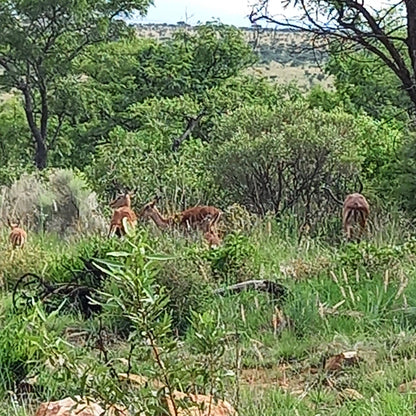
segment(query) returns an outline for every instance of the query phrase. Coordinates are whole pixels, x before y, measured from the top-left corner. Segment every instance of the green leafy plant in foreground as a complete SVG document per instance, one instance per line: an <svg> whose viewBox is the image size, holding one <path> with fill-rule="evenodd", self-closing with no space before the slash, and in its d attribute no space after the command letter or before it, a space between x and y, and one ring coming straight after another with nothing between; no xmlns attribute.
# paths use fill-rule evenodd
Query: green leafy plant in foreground
<svg viewBox="0 0 416 416"><path fill-rule="evenodd" d="M158 394L140 398L140 410L145 411L164 406L167 396L177 415L178 409L174 391L186 389L195 392L208 391L212 395L221 392L225 373L221 358L225 351L225 334L218 320L210 313L201 314L193 313L192 322L195 326L193 333L196 341L191 351L195 354L191 360L188 354L181 347L172 330L172 316L168 309L169 299L166 288L156 283L156 276L161 267L159 263L172 259L168 256L153 254L148 246L140 242L128 243L127 251L109 252L105 260L97 260L96 265L109 276L108 286L102 292L103 300L101 304L104 315L123 315L130 323L128 366L127 373L137 366L136 360L146 359L151 363L147 371L150 384L156 387Z"/></svg>

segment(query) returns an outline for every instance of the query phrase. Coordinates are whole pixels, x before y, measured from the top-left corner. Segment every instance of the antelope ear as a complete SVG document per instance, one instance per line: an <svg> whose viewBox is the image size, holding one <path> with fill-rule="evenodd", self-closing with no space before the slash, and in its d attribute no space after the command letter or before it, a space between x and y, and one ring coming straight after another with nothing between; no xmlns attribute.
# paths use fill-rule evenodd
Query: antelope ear
<svg viewBox="0 0 416 416"><path fill-rule="evenodd" d="M132 197L132 198L136 196L138 192L138 188L137 187L133 189L129 192L130 197Z"/></svg>

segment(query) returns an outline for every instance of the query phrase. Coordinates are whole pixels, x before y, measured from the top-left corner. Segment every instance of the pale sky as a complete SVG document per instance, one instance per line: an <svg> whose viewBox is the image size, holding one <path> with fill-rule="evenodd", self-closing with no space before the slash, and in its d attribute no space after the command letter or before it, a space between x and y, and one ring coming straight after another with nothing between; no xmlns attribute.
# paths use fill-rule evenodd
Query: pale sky
<svg viewBox="0 0 416 416"><path fill-rule="evenodd" d="M247 16L252 8L248 5L255 3L255 0L154 0L155 5L150 8L148 13L145 18L138 17L134 19L135 22L148 23L167 23L174 24L180 21L184 21L194 26L199 21L203 23L213 19L219 19L223 23L247 27L251 25ZM284 9L280 0L275 0L270 2L270 13L275 15L289 17L297 16L293 9ZM380 4L386 6L391 5L392 0L365 0L366 5L380 6ZM264 26L266 22L260 22Z"/></svg>
<svg viewBox="0 0 416 416"><path fill-rule="evenodd" d="M150 8L146 17L137 19L138 22L147 23L170 23L174 24L181 20L193 25L197 24L199 20L204 23L209 20L218 19L223 23L249 27L251 25L248 16L252 7L248 6L256 0L154 0L154 6ZM275 1L276 5L281 3L279 1ZM279 7L280 11L284 9Z"/></svg>

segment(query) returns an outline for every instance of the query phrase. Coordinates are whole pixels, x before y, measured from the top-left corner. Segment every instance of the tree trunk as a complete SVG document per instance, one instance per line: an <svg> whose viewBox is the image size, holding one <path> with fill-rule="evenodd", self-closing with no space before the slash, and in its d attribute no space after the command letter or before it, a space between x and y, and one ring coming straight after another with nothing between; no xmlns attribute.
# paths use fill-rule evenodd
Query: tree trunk
<svg viewBox="0 0 416 416"><path fill-rule="evenodd" d="M412 0L405 1L407 13L407 39L408 53L411 61L412 73L412 81L411 90L408 92L416 108L416 3Z"/></svg>
<svg viewBox="0 0 416 416"><path fill-rule="evenodd" d="M45 144L45 140L43 140L39 142L36 142L35 153L35 159L34 159L36 167L40 170L44 170L47 166L47 162L48 150Z"/></svg>
<svg viewBox="0 0 416 416"><path fill-rule="evenodd" d="M24 105L25 113L26 117L30 128L32 136L34 140L35 148L35 156L34 160L36 167L40 170L44 170L47 166L47 161L48 151L46 143L47 125L47 113L45 121L45 114L42 114L42 132L37 126L34 118L33 109L33 103L30 91L30 86L26 83L24 83L19 86L19 89L23 92L25 107Z"/></svg>

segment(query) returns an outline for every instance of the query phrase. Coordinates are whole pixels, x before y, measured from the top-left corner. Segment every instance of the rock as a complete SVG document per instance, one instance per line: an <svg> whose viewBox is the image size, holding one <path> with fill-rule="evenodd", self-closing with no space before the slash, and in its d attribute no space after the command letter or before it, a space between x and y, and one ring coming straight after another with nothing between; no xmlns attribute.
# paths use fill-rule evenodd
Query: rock
<svg viewBox="0 0 416 416"><path fill-rule="evenodd" d="M343 367L356 365L360 361L356 351L348 351L336 355L331 357L326 361L325 366L325 371L334 372L341 370Z"/></svg>
<svg viewBox="0 0 416 416"><path fill-rule="evenodd" d="M174 397L178 416L237 416L237 413L231 404L226 401L221 400L215 401L212 396L197 394L186 394L175 390ZM175 410L171 398L167 396L166 400L170 415L175 416Z"/></svg>
<svg viewBox="0 0 416 416"><path fill-rule="evenodd" d="M398 388L398 391L401 393L414 392L416 391L416 380L412 380L412 381L405 383L401 384Z"/></svg>
<svg viewBox="0 0 416 416"><path fill-rule="evenodd" d="M197 394L185 393L174 390L173 395L175 402L178 416L237 416L237 413L231 404L226 401L221 400L215 401L212 396ZM120 381L128 381L133 385L137 387L142 387L146 385L149 385L158 390L163 388L165 386L160 381L154 380L149 381L147 378L140 375L133 374L119 373L118 376ZM171 416L175 416L176 415L174 406L171 397L166 394L165 401Z"/></svg>
<svg viewBox="0 0 416 416"><path fill-rule="evenodd" d="M99 404L90 399L76 397L76 400L69 397L58 401L42 403L34 416L106 416L128 416L128 413L126 409L116 406L112 406L105 411Z"/></svg>

